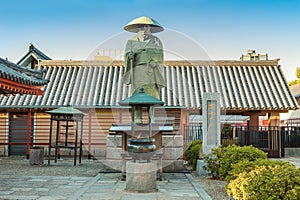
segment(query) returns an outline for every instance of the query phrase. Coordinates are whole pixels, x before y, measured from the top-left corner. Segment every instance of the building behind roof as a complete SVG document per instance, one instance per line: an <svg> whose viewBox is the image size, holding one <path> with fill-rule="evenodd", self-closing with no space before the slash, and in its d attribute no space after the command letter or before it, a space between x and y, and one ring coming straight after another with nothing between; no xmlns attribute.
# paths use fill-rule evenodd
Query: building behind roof
<svg viewBox="0 0 300 200"><path fill-rule="evenodd" d="M245 61L249 61L264 60L268 60L268 54L264 53L265 54L258 54L254 51L256 50L247 50L247 54L243 54L240 58L240 60Z"/></svg>

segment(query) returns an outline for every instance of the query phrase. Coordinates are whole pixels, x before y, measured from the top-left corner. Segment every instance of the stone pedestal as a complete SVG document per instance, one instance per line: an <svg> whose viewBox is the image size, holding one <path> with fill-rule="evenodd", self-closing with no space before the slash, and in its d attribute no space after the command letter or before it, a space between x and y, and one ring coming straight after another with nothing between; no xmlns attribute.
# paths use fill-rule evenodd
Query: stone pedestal
<svg viewBox="0 0 300 200"><path fill-rule="evenodd" d="M135 192L156 192L157 190L156 179L157 175L156 174L157 168L157 164L156 162L144 163L135 163L130 161L126 163L126 189L124 190Z"/></svg>
<svg viewBox="0 0 300 200"><path fill-rule="evenodd" d="M155 144L157 148L152 158L152 162L157 161L157 169L161 174L162 171L167 172L181 171L185 170L183 158L183 135L173 134L173 126L169 124L157 124L153 126L152 135L155 140ZM107 166L118 171L126 172L126 163L133 159L128 153L127 148L128 138L132 138L131 136L132 128L130 124L114 124L110 129L111 134L107 135L106 142L106 159L102 162ZM135 133L140 132L147 132L149 131L147 126L135 126Z"/></svg>
<svg viewBox="0 0 300 200"><path fill-rule="evenodd" d="M183 155L183 136L181 135L173 135L167 134L169 135L162 135L162 148L163 156L162 161L163 171L165 172L169 172L180 171L184 170Z"/></svg>

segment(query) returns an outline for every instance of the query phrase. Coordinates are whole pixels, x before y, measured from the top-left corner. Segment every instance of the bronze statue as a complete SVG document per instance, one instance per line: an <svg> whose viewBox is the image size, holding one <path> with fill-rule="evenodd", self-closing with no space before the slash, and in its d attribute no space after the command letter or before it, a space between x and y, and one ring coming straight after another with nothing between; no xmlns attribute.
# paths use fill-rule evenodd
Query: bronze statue
<svg viewBox="0 0 300 200"><path fill-rule="evenodd" d="M158 37L152 35L152 33L159 32L164 30L160 24L154 20L148 17L143 16L133 20L126 25L124 29L128 31L137 33L137 35L127 41L125 52L125 72L123 78L123 82L126 84L131 84L131 96L139 92L141 87L143 87L146 93L158 99L160 98L160 88L163 88L165 84L163 76L164 64L163 46L162 43ZM136 114L137 118L135 123L142 123L142 113L141 109L137 109Z"/></svg>

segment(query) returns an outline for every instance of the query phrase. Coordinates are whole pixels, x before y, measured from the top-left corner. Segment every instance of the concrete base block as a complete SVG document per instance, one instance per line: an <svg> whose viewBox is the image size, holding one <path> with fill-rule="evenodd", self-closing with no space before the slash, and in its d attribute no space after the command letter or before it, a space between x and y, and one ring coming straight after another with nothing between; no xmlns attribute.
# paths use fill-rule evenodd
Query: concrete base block
<svg viewBox="0 0 300 200"><path fill-rule="evenodd" d="M184 163L184 161L182 160L175 160L174 163L174 170L176 171L180 171L185 170Z"/></svg>
<svg viewBox="0 0 300 200"><path fill-rule="evenodd" d="M173 147L174 145L174 136L172 135L162 135L162 147Z"/></svg>
<svg viewBox="0 0 300 200"><path fill-rule="evenodd" d="M196 171L197 175L200 176L208 176L208 171L204 170L203 167L206 166L206 162L205 164L204 160L197 160Z"/></svg>
<svg viewBox="0 0 300 200"><path fill-rule="evenodd" d="M181 135L162 135L162 146L165 147L183 147L183 136Z"/></svg>
<svg viewBox="0 0 300 200"><path fill-rule="evenodd" d="M174 138L174 147L183 147L183 136L181 135L175 135Z"/></svg>
<svg viewBox="0 0 300 200"><path fill-rule="evenodd" d="M109 159L122 159L121 155L122 151L122 149L120 148L111 147L107 147L106 150L106 158Z"/></svg>
<svg viewBox="0 0 300 200"><path fill-rule="evenodd" d="M127 162L126 167L126 189L124 189L128 191L141 192L152 192L157 191L156 178L157 177L156 172L156 162L144 163L139 163Z"/></svg>
<svg viewBox="0 0 300 200"><path fill-rule="evenodd" d="M163 159L173 160L182 159L183 157L183 148L181 147L177 148L177 147L172 148L170 147L165 147L163 150Z"/></svg>
<svg viewBox="0 0 300 200"><path fill-rule="evenodd" d="M181 171L185 169L184 165L184 161L182 160L163 160L162 162L163 172L168 172Z"/></svg>
<svg viewBox="0 0 300 200"><path fill-rule="evenodd" d="M174 160L163 160L162 162L163 172L170 172L174 171L175 167L174 169L175 166L174 165Z"/></svg>

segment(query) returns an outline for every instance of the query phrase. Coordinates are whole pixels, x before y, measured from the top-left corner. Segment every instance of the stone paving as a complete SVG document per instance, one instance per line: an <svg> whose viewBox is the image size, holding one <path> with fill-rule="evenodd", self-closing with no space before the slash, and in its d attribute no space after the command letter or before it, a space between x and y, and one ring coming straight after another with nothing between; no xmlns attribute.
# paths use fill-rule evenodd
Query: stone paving
<svg viewBox="0 0 300 200"><path fill-rule="evenodd" d="M117 173L96 173L91 176L83 176L79 177L66 174L65 176L57 175L52 170L51 176L39 176L53 167L55 171L63 167L58 164L54 165L57 167L49 166L32 166L28 169L28 160L24 161L17 160L17 165L15 161L8 165L4 165L5 162L0 163L0 199L41 200L59 200L68 199L72 200L79 199L92 199L133 200L157 200L162 199L167 200L171 199L176 200L186 200L184 199L199 200L203 199L207 200L211 199L198 183L193 178L190 174L178 173L164 173L162 181L157 181L157 185L158 191L151 193L135 193L125 191L126 182L121 180L120 181L121 174ZM89 170L87 174L92 174L93 170L93 167L87 167L90 163L89 161L81 166L72 167L65 165L67 172L74 170ZM300 166L300 157L285 157L277 160L287 161L295 165L299 168ZM19 170L14 173L8 173L13 171L7 170L11 166ZM33 175L24 173L29 169L35 169ZM95 164L97 169L99 164L97 161ZM5 161L4 157L2 161ZM39 173L36 172L37 169Z"/></svg>
<svg viewBox="0 0 300 200"><path fill-rule="evenodd" d="M286 158L281 158L278 160L289 162L292 164L293 164L298 168L300 168L300 157L284 157Z"/></svg>
<svg viewBox="0 0 300 200"><path fill-rule="evenodd" d="M186 199L193 200L210 199L202 188L195 182L190 174L177 173L163 174L163 181L157 181L158 192L148 193L134 193L125 191L126 182L120 180L120 173L115 173L105 174L101 173L94 177L76 177L54 176L24 176L0 175L0 199L22 199L26 200L29 199L40 200L83 199L90 199L88 200L99 199L126 200L157 200L161 199L182 200Z"/></svg>

